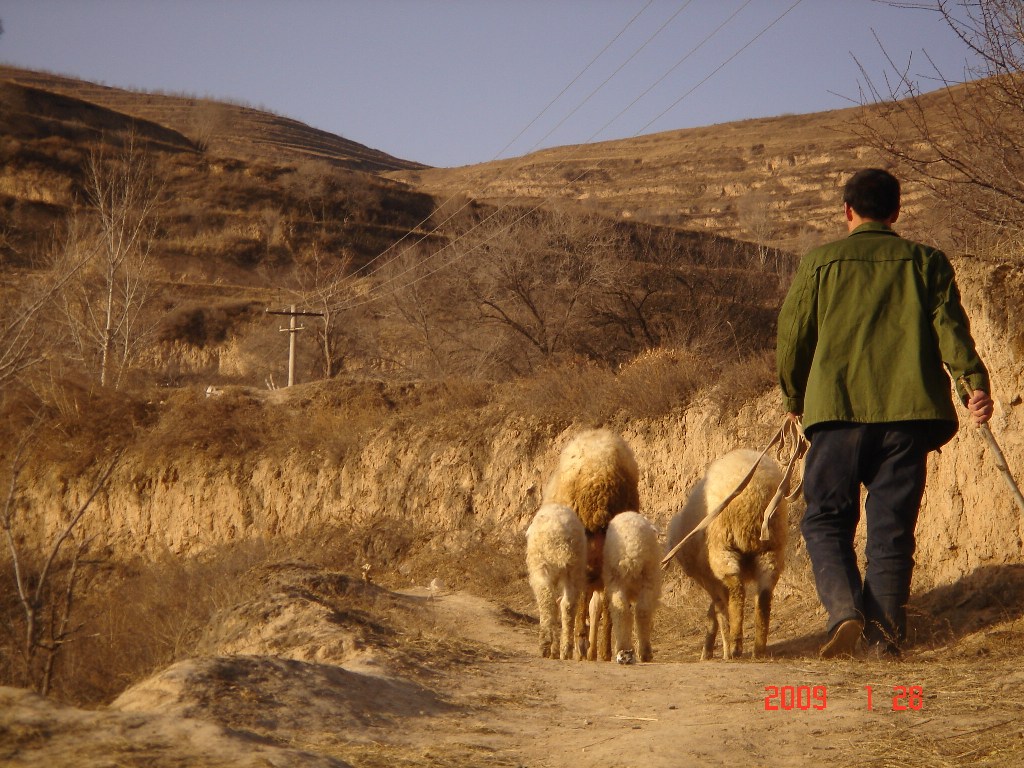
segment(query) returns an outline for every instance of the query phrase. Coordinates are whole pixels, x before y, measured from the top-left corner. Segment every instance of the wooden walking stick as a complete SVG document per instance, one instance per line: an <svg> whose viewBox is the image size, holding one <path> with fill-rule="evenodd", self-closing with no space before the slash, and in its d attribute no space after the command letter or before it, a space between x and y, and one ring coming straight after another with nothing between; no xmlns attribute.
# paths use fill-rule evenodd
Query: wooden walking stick
<svg viewBox="0 0 1024 768"><path fill-rule="evenodd" d="M983 422L979 427L983 437L991 448L996 465L1006 482L1020 510L1024 513L1024 496L1010 471L1005 457L988 424ZM965 378L961 378L960 383L968 394L971 390Z"/></svg>
<svg viewBox="0 0 1024 768"><path fill-rule="evenodd" d="M1010 471L1004 455L993 434L988 424L984 423L979 426L983 436L992 450L997 468L999 469L1011 491L1020 510L1024 513L1024 496L1015 481Z"/></svg>

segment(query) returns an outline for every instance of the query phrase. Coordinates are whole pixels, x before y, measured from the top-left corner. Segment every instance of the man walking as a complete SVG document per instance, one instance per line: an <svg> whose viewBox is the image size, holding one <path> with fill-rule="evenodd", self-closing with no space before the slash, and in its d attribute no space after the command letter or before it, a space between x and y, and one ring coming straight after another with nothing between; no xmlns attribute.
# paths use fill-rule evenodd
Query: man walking
<svg viewBox="0 0 1024 768"><path fill-rule="evenodd" d="M988 373L976 351L951 265L942 251L898 237L892 228L900 213L900 185L896 178L882 169L865 169L852 176L843 190L849 236L813 250L802 259L778 320L777 365L785 406L792 419L801 419L810 442L805 464L804 490L807 507L801 528L812 564L818 595L828 614L828 640L821 650L822 658L852 655L862 638L883 654L897 655L906 635L906 605L910 596L917 516L925 485L927 454L948 442L959 427L950 385L950 376L976 424L987 422L993 412ZM860 485L866 486L867 566L862 578L853 544L860 515Z"/></svg>

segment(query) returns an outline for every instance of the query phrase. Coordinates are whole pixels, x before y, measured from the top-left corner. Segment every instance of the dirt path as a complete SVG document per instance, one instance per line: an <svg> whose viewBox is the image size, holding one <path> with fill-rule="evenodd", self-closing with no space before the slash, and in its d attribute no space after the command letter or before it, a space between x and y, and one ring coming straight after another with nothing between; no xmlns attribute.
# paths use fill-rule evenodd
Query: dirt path
<svg viewBox="0 0 1024 768"><path fill-rule="evenodd" d="M384 610L412 612L418 622L377 635L379 641L353 641L344 616L323 602L329 590L314 594L296 588L301 584L352 585L308 570L286 572L293 588L221 621L221 644L209 655L180 661L126 691L110 707L86 710L63 706L18 689L0 688L0 765L27 768L142 766L149 768L276 766L283 768L378 768L492 766L503 768L738 766L870 766L932 768L1024 765L1024 675L1019 660L1024 619L1018 618L960 639L954 647L917 652L902 663L867 661L821 662L791 638L770 646L779 656L769 661L691 662L699 641L655 644L655 663L630 665L546 660L539 656L535 624L527 617L468 593L417 589L396 593L367 587ZM781 629L780 638L800 635L800 626Z"/></svg>
<svg viewBox="0 0 1024 768"><path fill-rule="evenodd" d="M461 713L440 728L426 722L419 735L424 749L476 753L486 764L528 766L615 766L744 765L799 766L822 765L960 765L971 756L978 734L990 734L1021 750L1006 762L1005 745L994 749L987 741L973 753L974 765L989 752L999 756L992 765L1024 765L1024 740L1018 715L1024 710L1024 673L1014 671L1018 666L982 660L944 665L935 660L908 662L789 660L721 662L671 661L632 665L551 661L538 657L533 631L504 622L499 611L485 600L464 594L450 594L430 601L440 621L462 630L467 637L509 654L506 660L474 664L450 680L453 687L445 692ZM768 686L779 686L775 697Z"/></svg>

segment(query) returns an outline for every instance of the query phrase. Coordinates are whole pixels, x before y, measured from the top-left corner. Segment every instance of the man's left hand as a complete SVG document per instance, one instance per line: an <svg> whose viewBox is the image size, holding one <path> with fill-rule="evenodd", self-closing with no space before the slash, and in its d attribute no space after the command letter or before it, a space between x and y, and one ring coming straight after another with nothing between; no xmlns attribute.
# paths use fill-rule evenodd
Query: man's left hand
<svg viewBox="0 0 1024 768"><path fill-rule="evenodd" d="M994 403L989 394L981 390L974 390L971 395L967 403L967 407L971 414L973 420L976 425L980 425L985 423L991 418L993 411Z"/></svg>

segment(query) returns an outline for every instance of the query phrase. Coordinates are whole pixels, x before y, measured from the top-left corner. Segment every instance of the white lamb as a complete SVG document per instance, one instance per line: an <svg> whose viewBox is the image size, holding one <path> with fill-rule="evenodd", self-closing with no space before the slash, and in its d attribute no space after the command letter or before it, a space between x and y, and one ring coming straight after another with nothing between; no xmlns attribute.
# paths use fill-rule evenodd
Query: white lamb
<svg viewBox="0 0 1024 768"><path fill-rule="evenodd" d="M542 657L572 659L574 645L576 620L585 587L587 547L584 527L575 512L565 505L546 503L540 507L527 531L526 558L530 584L537 601L540 624L540 646ZM560 635L558 630L560 616Z"/></svg>
<svg viewBox="0 0 1024 768"><path fill-rule="evenodd" d="M584 635L585 614L594 594L602 592L602 555L607 527L615 515L628 510L639 510L639 471L634 454L622 437L609 429L602 428L582 431L567 444L560 455L558 465L546 483L543 495L543 502L564 504L576 512L585 527L587 543L586 595L580 606L578 629ZM587 658L596 659L596 647L591 641Z"/></svg>
<svg viewBox="0 0 1024 768"><path fill-rule="evenodd" d="M783 480L783 472L774 460L766 456L760 461L747 487L702 531L691 537L675 555L685 572L704 588L711 597L707 630L701 659L713 657L716 636L721 628L724 658L729 659L742 654L745 581L756 582L754 657L765 655L773 591L783 569L787 527L785 499L770 519L767 542L761 540L763 515ZM692 490L683 509L670 521L668 545L671 549L699 524L706 515L732 494L757 460L760 452L739 448L711 463L703 479Z"/></svg>
<svg viewBox="0 0 1024 768"><path fill-rule="evenodd" d="M654 617L660 595L662 578L660 562L662 555L657 529L639 513L628 511L616 515L609 524L604 547L603 569L604 595L602 654L607 661L613 654L616 659L622 651L633 650L642 662L653 661L651 638ZM600 607L595 600L591 605L590 646L595 649L597 643L596 630L599 622L594 610ZM605 654L608 647L609 617L611 634L615 637L610 653ZM634 618L636 631L636 645L633 644Z"/></svg>

